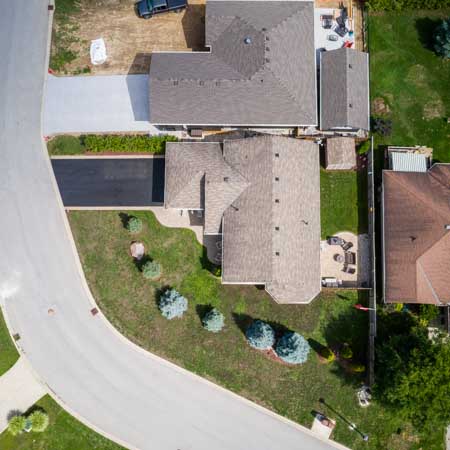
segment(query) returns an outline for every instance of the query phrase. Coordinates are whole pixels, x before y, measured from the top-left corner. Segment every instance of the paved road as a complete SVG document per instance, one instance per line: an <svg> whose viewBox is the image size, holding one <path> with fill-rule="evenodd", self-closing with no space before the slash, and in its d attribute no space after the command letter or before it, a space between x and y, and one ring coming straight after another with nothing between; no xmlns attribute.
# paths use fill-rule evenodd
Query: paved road
<svg viewBox="0 0 450 450"><path fill-rule="evenodd" d="M105 157L97 158L90 157L86 158L74 158L52 158L52 164L62 199L65 207L144 207L160 205L164 203L164 186L165 164L164 158L109 158Z"/></svg>
<svg viewBox="0 0 450 450"><path fill-rule="evenodd" d="M71 77L57 77L50 75L47 82L47 91L44 103L44 119L43 128L46 135L61 133L85 133L131 131L144 131L154 134L158 134L158 130L148 122L149 116L148 87L148 75L83 76Z"/></svg>
<svg viewBox="0 0 450 450"><path fill-rule="evenodd" d="M132 448L159 450L232 450L243 449L326 450L332 445L318 440L306 431L263 410L130 344L109 325L101 314L91 315L92 301L80 268L48 157L41 141L41 104L46 66L48 15L46 1L15 0L2 2L0 21L0 52L2 59L0 66L0 203L3 207L0 219L0 299L5 305L6 316L12 331L20 334L19 344L35 371L70 412L95 428ZM50 307L55 314L47 314Z"/></svg>

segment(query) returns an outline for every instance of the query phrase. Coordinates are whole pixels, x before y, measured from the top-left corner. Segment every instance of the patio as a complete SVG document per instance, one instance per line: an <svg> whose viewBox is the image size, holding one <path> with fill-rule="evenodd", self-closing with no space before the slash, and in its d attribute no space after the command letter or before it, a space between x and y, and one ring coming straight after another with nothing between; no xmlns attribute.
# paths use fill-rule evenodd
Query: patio
<svg viewBox="0 0 450 450"><path fill-rule="evenodd" d="M343 240L348 246L330 244L327 240L321 241L321 275L323 284L325 279L331 284L337 283L332 287L367 287L369 280L370 257L369 252L369 240L367 234L356 235L349 232L339 232L333 236ZM347 271L344 271L344 267L347 267ZM352 245L347 248L351 242ZM354 257L354 261L350 260Z"/></svg>

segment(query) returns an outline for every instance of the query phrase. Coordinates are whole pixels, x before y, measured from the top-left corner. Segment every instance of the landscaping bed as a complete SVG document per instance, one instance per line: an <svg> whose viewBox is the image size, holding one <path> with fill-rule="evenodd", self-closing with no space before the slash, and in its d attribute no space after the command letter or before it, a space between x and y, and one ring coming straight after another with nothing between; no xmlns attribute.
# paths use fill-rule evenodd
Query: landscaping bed
<svg viewBox="0 0 450 450"><path fill-rule="evenodd" d="M19 356L15 346L11 338L2 314L0 310L0 376L2 375L14 365L17 360Z"/></svg>
<svg viewBox="0 0 450 450"><path fill-rule="evenodd" d="M88 282L93 294L102 310L117 329L138 345L308 427L313 423L312 410L321 411L339 420L332 438L354 449L413 449L411 442L419 442L403 420L375 402L367 409L358 406L356 392L364 379L364 373L356 373L343 363L341 357L327 363L322 356L324 347L339 349L346 342L352 349L352 362L360 365L365 363L368 325L368 313L354 309L354 303L367 303L366 294L355 291L324 292L309 305L280 305L275 303L264 290L252 286L224 285L210 273L204 250L197 242L193 232L186 229L173 229L162 227L151 212L138 212L131 214L141 219L142 229L132 234L123 225L129 222L127 215L115 212L73 211L68 216ZM249 326L257 318L270 324L278 336L293 330L307 339L312 349L306 363L298 365L284 364L249 346L245 334ZM161 294L169 287L176 289L188 300L188 308L182 317L169 320L162 317L158 305ZM156 280L146 279L129 254L130 243L137 239L143 243L148 257L161 265L161 276ZM225 327L220 332L211 333L202 326L202 319L212 306L216 308L225 316ZM370 435L370 441L366 443L331 411L319 403L321 397L332 407Z"/></svg>
<svg viewBox="0 0 450 450"><path fill-rule="evenodd" d="M424 145L434 149L434 160L444 162L450 162L450 124L446 122L450 114L450 61L437 56L433 48L433 31L442 19L450 16L450 8L437 11L416 11L373 13L369 16L369 41L370 47L372 116L385 118L392 121L392 133L385 136L377 136L376 145L396 145L407 146ZM378 149L378 159L382 159L382 149Z"/></svg>

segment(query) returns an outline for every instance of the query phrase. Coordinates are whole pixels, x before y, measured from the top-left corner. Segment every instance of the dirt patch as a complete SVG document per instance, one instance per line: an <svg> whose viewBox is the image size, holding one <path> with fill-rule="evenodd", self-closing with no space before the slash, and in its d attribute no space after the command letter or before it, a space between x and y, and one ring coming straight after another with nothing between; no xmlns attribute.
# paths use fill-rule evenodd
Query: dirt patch
<svg viewBox="0 0 450 450"><path fill-rule="evenodd" d="M372 102L372 110L374 114L379 115L385 115L390 114L391 110L389 106L386 102L384 98L380 97L376 97Z"/></svg>
<svg viewBox="0 0 450 450"><path fill-rule="evenodd" d="M406 81L418 87L426 87L427 85L427 70L423 65L417 64L415 65L414 65L409 69L406 77Z"/></svg>
<svg viewBox="0 0 450 450"><path fill-rule="evenodd" d="M445 114L445 107L441 99L439 98L433 98L435 99L430 99L424 106L423 111L423 115L425 120L430 120L443 117Z"/></svg>
<svg viewBox="0 0 450 450"><path fill-rule="evenodd" d="M157 15L148 20L138 18L134 9L134 0L81 0L79 10L71 18L71 22L75 25L73 42L70 49L77 54L76 58L65 67L66 73L78 73L81 67L89 67L92 74L111 74L148 73L150 65L152 51L185 51L202 49L204 45L204 26L205 0L191 0L187 9L181 13L170 12ZM104 38L108 57L107 62L100 66L94 66L90 63L89 50L90 41L99 38ZM55 23L57 29L61 24Z"/></svg>

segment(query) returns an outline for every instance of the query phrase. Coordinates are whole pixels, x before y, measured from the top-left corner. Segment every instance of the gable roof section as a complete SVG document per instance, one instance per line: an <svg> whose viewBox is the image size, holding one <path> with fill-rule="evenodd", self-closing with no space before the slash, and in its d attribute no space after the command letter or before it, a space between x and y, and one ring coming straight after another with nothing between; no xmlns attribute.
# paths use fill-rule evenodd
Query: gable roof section
<svg viewBox="0 0 450 450"><path fill-rule="evenodd" d="M293 139L279 136L262 136L249 139L224 142L224 159L250 182L250 186L234 201L234 207L226 210L223 223L223 261L222 278L225 283L264 283L268 292L279 302L294 303L308 303L320 292L320 188L319 155L317 145L309 141Z"/></svg>
<svg viewBox="0 0 450 450"><path fill-rule="evenodd" d="M211 48L211 52L173 53L153 53L150 71L150 123L162 125L272 125L277 126L316 125L316 73L315 66L313 1L219 1L207 1L206 14L206 42Z"/></svg>
<svg viewBox="0 0 450 450"><path fill-rule="evenodd" d="M383 171L384 227L385 301L390 302L430 303L437 304L450 302L450 231L444 227L450 224L450 165L436 164L427 173Z"/></svg>
<svg viewBox="0 0 450 450"><path fill-rule="evenodd" d="M321 113L320 128L324 130L346 128L369 130L369 77L368 54L350 48L343 48L335 50L321 52L320 82Z"/></svg>

